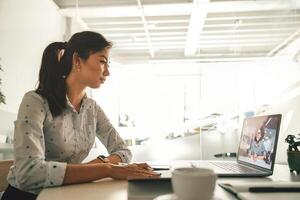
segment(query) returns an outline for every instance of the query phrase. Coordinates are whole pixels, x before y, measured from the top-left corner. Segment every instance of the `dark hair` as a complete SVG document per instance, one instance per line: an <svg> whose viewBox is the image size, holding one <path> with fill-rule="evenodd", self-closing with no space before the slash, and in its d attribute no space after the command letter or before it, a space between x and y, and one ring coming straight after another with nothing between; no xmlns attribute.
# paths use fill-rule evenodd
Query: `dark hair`
<svg viewBox="0 0 300 200"><path fill-rule="evenodd" d="M73 54L77 53L79 57L85 60L92 54L103 50L108 47L112 47L112 43L108 41L100 34L95 32L87 31L82 31L84 32L75 33L68 42L53 42L47 46L43 53L39 75L39 83L36 92L42 96L47 99L51 113L55 117L62 113L66 107L66 94L67 90L66 83L66 78L70 73L72 69ZM64 53L59 61L58 56L60 50L64 50Z"/></svg>

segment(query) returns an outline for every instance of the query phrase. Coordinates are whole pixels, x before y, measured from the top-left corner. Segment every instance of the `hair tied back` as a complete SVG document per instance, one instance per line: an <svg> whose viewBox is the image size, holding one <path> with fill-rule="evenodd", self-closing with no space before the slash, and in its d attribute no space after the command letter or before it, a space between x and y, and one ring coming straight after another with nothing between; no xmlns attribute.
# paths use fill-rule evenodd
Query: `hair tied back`
<svg viewBox="0 0 300 200"><path fill-rule="evenodd" d="M58 61L59 63L64 54L65 50L66 49L59 49L58 52L58 59L57 57Z"/></svg>

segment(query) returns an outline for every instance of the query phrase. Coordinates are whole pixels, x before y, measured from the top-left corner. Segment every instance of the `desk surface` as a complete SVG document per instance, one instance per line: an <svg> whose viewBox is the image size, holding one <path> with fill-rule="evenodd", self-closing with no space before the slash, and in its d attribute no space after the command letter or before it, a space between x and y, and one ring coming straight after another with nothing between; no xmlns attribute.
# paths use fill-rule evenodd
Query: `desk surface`
<svg viewBox="0 0 300 200"><path fill-rule="evenodd" d="M51 199L62 200L68 199L77 200L82 200L86 199L91 200L97 200L101 199L112 200L127 200L128 197L127 192L127 181L121 180L113 180L109 178L89 183L72 185L52 188L48 188L43 190L38 197L38 200L53 200ZM232 181L239 181L256 182L269 180L278 181L300 181L300 176L295 175L290 173L287 165L282 165L276 164L275 167L274 174L266 178L219 178L217 183ZM215 195L216 199L221 200L232 200L236 198L218 186L216 186ZM178 161L172 166L180 166L180 162L184 161Z"/></svg>

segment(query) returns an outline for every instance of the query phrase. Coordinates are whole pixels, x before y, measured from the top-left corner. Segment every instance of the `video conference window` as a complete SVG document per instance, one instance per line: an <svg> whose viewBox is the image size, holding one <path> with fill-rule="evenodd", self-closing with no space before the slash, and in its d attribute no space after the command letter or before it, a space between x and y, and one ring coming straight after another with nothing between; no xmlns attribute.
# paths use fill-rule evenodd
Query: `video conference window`
<svg viewBox="0 0 300 200"><path fill-rule="evenodd" d="M276 139L276 134L278 127L278 123L279 121L277 117L267 116L266 117L256 118L250 118L246 120L243 128L239 150L239 160L257 165L264 168L270 169L274 160L274 146Z"/></svg>

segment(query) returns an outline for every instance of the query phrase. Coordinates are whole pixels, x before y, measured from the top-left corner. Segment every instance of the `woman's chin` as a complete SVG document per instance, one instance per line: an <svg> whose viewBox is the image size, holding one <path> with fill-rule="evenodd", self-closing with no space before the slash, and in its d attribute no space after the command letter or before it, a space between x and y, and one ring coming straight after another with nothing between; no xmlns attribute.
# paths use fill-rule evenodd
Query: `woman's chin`
<svg viewBox="0 0 300 200"><path fill-rule="evenodd" d="M90 86L90 88L94 89L101 88L99 87L103 84L100 82L96 84Z"/></svg>

